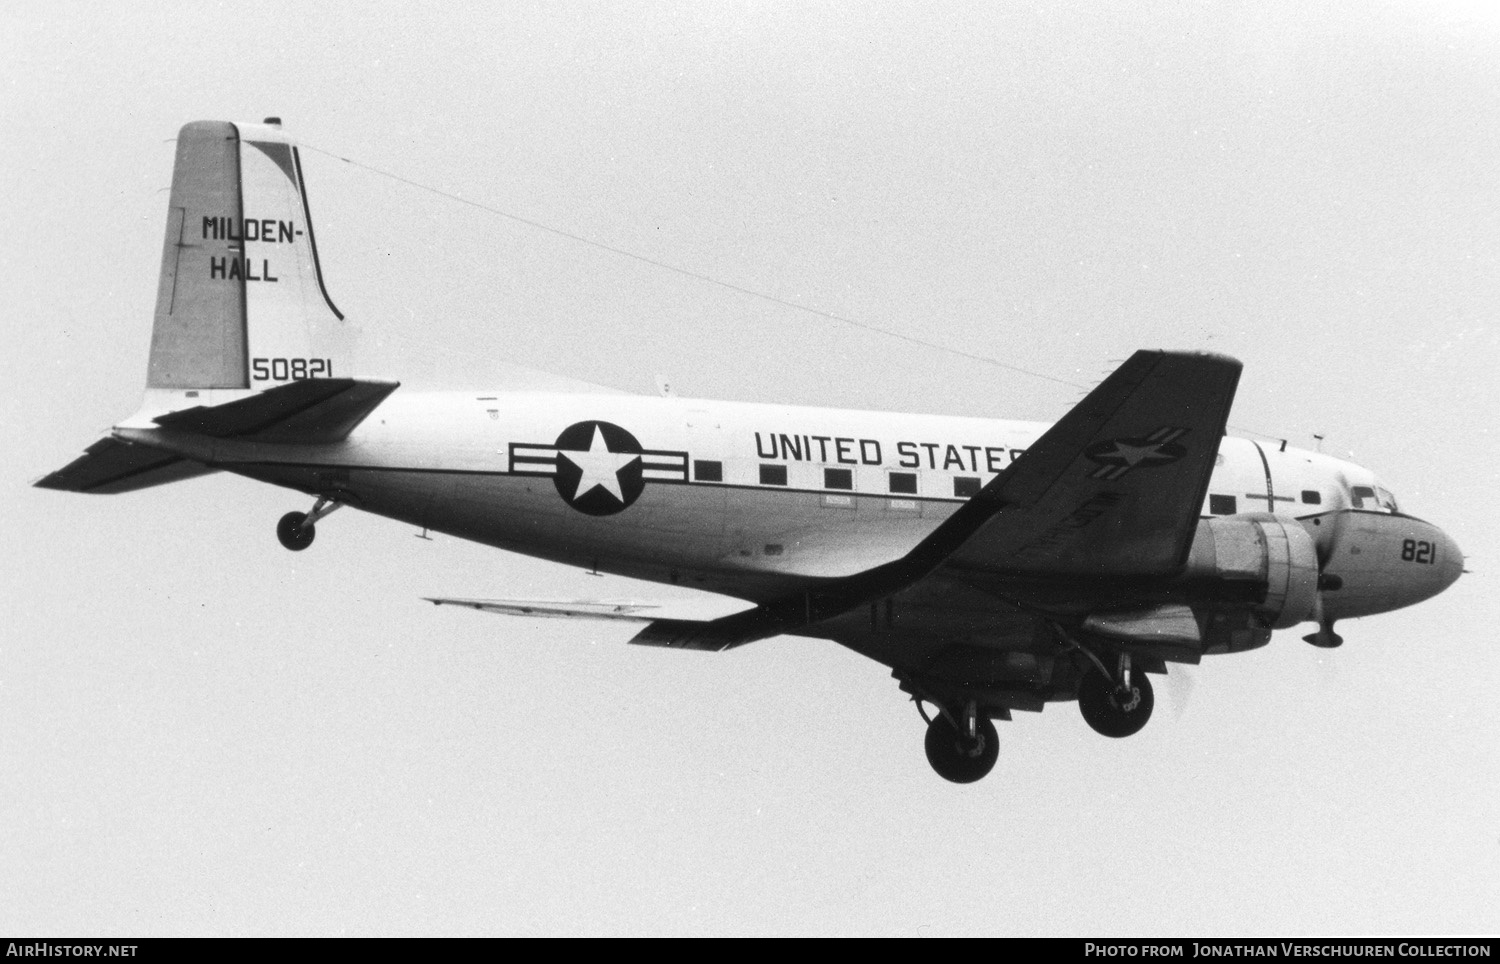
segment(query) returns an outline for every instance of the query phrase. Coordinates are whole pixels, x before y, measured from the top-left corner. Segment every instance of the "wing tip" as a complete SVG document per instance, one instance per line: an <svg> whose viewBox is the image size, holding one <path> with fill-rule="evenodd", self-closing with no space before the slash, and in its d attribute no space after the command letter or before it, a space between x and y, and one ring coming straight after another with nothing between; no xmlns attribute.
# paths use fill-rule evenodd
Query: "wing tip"
<svg viewBox="0 0 1500 964"><path fill-rule="evenodd" d="M1151 353L1161 356L1163 360L1170 358L1199 363L1208 363L1238 370L1243 369L1243 362L1237 358L1224 353L1205 350L1181 349L1158 349ZM1137 356L1145 352L1137 352Z"/></svg>

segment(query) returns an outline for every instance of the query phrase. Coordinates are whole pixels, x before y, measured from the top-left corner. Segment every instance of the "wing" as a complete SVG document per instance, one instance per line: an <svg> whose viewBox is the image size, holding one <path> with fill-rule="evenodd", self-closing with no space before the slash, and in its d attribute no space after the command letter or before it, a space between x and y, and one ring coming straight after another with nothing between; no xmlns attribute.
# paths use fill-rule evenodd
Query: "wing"
<svg viewBox="0 0 1500 964"><path fill-rule="evenodd" d="M956 569L1052 576L1085 575L1156 576L1173 574L1185 565L1241 369L1239 361L1216 355L1140 351L1105 380L979 495L969 519L952 518L964 541L943 559L943 566Z"/></svg>

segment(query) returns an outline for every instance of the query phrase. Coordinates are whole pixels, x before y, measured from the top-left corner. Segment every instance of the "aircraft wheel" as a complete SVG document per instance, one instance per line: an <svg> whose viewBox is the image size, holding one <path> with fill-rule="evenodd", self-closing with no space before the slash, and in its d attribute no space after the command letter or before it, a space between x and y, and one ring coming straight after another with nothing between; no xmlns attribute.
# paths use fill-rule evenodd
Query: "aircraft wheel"
<svg viewBox="0 0 1500 964"><path fill-rule="evenodd" d="M285 514L279 521L277 527L277 536L282 545L289 550L300 551L311 545L315 537L315 526L310 524L304 525L307 515L296 511Z"/></svg>
<svg viewBox="0 0 1500 964"><path fill-rule="evenodd" d="M934 770L945 779L957 783L969 783L977 781L989 773L998 758L998 735L992 720L982 717L978 720L977 737L971 741L965 734L961 734L945 716L938 714L929 724L925 739L926 755Z"/></svg>
<svg viewBox="0 0 1500 964"><path fill-rule="evenodd" d="M1146 674L1132 669L1128 688L1119 688L1115 682L1096 670L1089 670L1079 684L1078 697L1080 709L1085 720L1097 733L1114 738L1122 738L1139 732L1149 720L1154 704L1154 696L1152 686Z"/></svg>

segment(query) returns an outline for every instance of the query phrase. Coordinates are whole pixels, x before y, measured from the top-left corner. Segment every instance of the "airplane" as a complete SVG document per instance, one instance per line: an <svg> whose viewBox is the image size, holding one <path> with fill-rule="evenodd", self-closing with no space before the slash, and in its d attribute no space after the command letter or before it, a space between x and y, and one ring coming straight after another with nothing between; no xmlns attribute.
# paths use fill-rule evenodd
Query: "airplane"
<svg viewBox="0 0 1500 964"><path fill-rule="evenodd" d="M1462 574L1464 554L1440 528L1407 514L1369 469L1316 452L1225 435L1242 364L1221 354L1139 350L1053 424L634 395L564 377L507 368L490 392L412 392L360 369L354 327L334 305L321 272L299 150L275 117L261 123L191 122L178 135L144 401L75 461L34 483L44 489L121 494L222 470L301 492L314 503L279 519L276 535L287 550L306 551L328 514L345 506L556 563L735 596L749 608L707 621L671 618L647 601L428 598L430 602L501 614L634 622L636 644L717 652L784 634L832 641L886 665L926 722L925 755L941 778L967 784L990 773L999 754L995 720L1075 699L1088 726L1106 737L1127 737L1144 727L1155 703L1150 678L1169 666L1266 646L1274 631L1312 622L1309 644L1338 647L1337 621L1392 611L1437 596Z"/></svg>

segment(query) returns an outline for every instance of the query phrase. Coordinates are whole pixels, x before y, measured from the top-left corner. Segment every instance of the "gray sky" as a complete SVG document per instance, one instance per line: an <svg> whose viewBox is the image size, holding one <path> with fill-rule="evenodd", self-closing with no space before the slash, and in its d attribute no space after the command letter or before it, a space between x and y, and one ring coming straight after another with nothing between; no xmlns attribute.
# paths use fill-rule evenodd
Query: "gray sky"
<svg viewBox="0 0 1500 964"><path fill-rule="evenodd" d="M406 5L21 3L0 11L0 303L4 304L0 598L0 931L42 934L1452 934L1500 932L1500 742L1495 427L1500 336L1500 17L1488 3L1416 2L970 6L871 4L514 4L444 15ZM1322 653L1285 631L1265 650L1208 659L1187 678L1159 682L1157 718L1132 740L1097 737L1069 704L1001 726L1001 762L986 781L957 788L927 769L920 721L883 668L829 644L780 638L718 656L627 648L629 628L502 619L420 604L421 594L682 599L683 594L538 563L349 511L329 519L306 554L281 550L272 528L303 496L224 476L110 498L26 489L135 409L144 379L176 128L189 119L257 120L273 113L300 139L325 272L335 302L366 331L365 373L423 386L483 387L495 361L512 361L642 392L664 373L681 394L1000 417L1057 418L1082 392L750 298L435 197L308 148L348 157L483 204L788 301L1088 385L1138 347L1207 348L1246 362L1233 424L1357 458L1467 550L1474 573L1425 606L1343 625L1345 648Z"/></svg>

